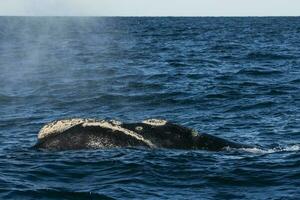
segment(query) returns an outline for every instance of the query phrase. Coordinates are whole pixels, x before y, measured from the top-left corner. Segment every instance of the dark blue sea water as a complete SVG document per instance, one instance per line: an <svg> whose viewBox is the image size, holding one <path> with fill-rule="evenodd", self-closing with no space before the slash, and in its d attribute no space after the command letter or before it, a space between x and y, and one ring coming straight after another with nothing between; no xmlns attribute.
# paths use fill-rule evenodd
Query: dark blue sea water
<svg viewBox="0 0 300 200"><path fill-rule="evenodd" d="M294 199L300 199L300 18L94 18L50 18L0 17L0 199ZM72 117L115 119L128 122L134 122L153 117L167 119L203 132L240 142L259 146L258 148L239 150L230 149L220 152L174 150L162 149L149 150L140 148L124 148L103 150L54 152L36 151L29 148L36 143L38 130L46 123L53 120Z"/></svg>

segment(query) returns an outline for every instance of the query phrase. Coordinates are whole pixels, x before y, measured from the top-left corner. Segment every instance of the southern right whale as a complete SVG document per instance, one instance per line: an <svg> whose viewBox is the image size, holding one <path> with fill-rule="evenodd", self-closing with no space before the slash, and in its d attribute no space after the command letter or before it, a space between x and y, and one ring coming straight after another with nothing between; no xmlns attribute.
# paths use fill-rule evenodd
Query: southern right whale
<svg viewBox="0 0 300 200"><path fill-rule="evenodd" d="M58 120L45 125L40 131L38 135L38 140L34 147L38 149L57 150L97 149L98 148L131 147L161 148L184 149L194 149L216 151L224 150L226 148L252 148L252 146L238 143L204 133L200 133L195 130L164 120L154 119L149 119L141 122L133 123L123 123L118 121L112 120L84 119L76 118L74 119Z"/></svg>

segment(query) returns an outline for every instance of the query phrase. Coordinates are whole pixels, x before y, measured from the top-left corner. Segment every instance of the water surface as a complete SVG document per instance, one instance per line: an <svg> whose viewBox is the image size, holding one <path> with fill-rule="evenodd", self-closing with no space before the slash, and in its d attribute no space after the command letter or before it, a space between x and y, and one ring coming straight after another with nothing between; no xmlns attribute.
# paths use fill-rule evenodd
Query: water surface
<svg viewBox="0 0 300 200"><path fill-rule="evenodd" d="M300 199L300 78L300 18L294 18L54 18L38 18L0 17L0 195L1 199L207 199ZM263 148L217 152L172 150L163 149L151 150L136 148L82 151L50 152L36 151L28 149L36 142L38 130L47 122L70 117L82 117L110 119L132 122L154 117L167 119L200 131L244 143L257 145Z"/></svg>

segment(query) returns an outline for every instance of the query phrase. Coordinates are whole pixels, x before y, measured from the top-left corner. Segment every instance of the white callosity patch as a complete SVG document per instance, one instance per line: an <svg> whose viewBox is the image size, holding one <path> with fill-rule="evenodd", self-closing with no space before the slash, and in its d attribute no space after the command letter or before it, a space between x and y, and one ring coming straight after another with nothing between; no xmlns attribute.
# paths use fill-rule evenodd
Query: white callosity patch
<svg viewBox="0 0 300 200"><path fill-rule="evenodd" d="M71 128L72 127L84 122L86 120L84 119L75 118L75 119L60 120L52 122L44 126L43 126L38 135L38 139L41 139L46 137L47 136L54 134L63 132Z"/></svg>
<svg viewBox="0 0 300 200"><path fill-rule="evenodd" d="M72 118L74 119L69 119L59 120L49 123L43 127L42 128L39 133L38 135L38 139L41 139L46 137L47 136L58 133L61 133L79 124L86 123L90 123L99 121L103 121L105 120L88 119L76 118Z"/></svg>
<svg viewBox="0 0 300 200"><path fill-rule="evenodd" d="M124 128L120 126L110 122L109 121L101 120L102 121L87 122L83 123L83 127L88 126L98 126L104 128L111 129L113 131L119 131L125 134L135 138L135 139L139 140L144 143L148 145L150 147L155 147L155 145L151 142L150 141L145 139L140 135L135 132Z"/></svg>
<svg viewBox="0 0 300 200"><path fill-rule="evenodd" d="M115 120L112 120L108 121L115 125L122 125L122 122Z"/></svg>
<svg viewBox="0 0 300 200"><path fill-rule="evenodd" d="M197 137L198 135L198 131L194 129L192 129L192 137Z"/></svg>
<svg viewBox="0 0 300 200"><path fill-rule="evenodd" d="M156 119L150 119L142 121L142 123L154 126L163 126L168 122L166 120Z"/></svg>
<svg viewBox="0 0 300 200"><path fill-rule="evenodd" d="M112 130L112 132L117 131L121 132L134 138L146 144L150 147L155 147L155 145L150 141L145 139L140 135L133 131L121 127L122 123L118 121L113 120L109 121L103 120L89 119L84 119L76 118L72 119L60 120L52 122L44 126L40 131L38 135L38 139L41 139L53 134L58 134L63 132L81 123L83 127L94 126L98 126L104 128L106 128ZM91 144L91 146L101 146L102 144L101 140L91 140L94 141L98 141L97 144Z"/></svg>

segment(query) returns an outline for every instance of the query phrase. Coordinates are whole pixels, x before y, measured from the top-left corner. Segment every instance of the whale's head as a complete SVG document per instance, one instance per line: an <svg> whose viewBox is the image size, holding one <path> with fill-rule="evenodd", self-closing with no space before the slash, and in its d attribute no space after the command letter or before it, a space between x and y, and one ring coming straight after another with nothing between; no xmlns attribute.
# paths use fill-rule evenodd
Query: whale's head
<svg viewBox="0 0 300 200"><path fill-rule="evenodd" d="M126 129L122 127L122 123L114 120L106 121L108 120L84 119L69 119L65 120L60 120L52 122L44 126L40 131L38 135L38 141L34 148L42 149L55 150L63 150L86 149L96 149L100 148L121 147L141 146L154 147L151 141L146 140L140 135L133 131Z"/></svg>

